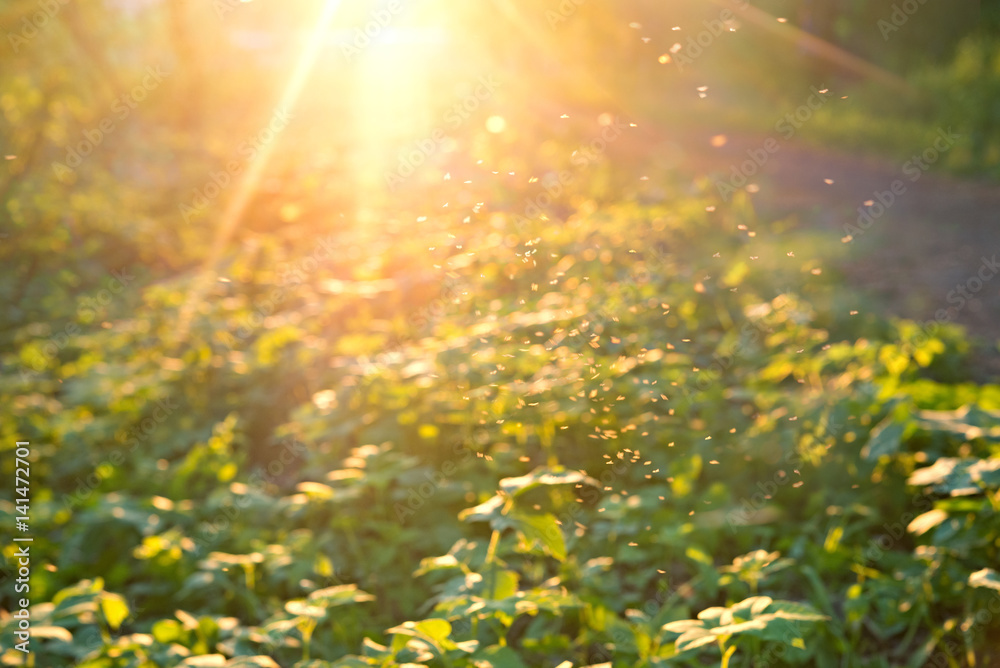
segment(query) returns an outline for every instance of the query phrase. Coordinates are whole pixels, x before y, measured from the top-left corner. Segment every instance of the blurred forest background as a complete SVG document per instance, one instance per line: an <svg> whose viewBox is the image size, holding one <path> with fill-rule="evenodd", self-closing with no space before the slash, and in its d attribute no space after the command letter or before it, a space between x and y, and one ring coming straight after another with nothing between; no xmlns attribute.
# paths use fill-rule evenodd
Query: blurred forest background
<svg viewBox="0 0 1000 668"><path fill-rule="evenodd" d="M1000 385L1000 283L993 282L1000 243L1000 5L963 0L520 0L458 1L8 0L0 5L0 291L6 305L0 329L0 466L5 491L15 476L15 441L31 441L31 656L16 648L15 488L0 500L0 642L2 666L498 666L1000 666Z"/></svg>

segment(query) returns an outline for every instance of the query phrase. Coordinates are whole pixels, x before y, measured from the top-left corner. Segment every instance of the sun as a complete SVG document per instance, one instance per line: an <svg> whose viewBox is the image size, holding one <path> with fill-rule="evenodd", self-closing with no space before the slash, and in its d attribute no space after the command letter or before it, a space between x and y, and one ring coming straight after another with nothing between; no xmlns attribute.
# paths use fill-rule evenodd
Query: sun
<svg viewBox="0 0 1000 668"><path fill-rule="evenodd" d="M438 83L449 68L447 55L452 42L445 15L446 3L435 1L409 3L389 2L372 9L344 35L350 40L343 51L351 53L350 64L354 68L355 84L350 107L356 134L353 138L355 156L359 164L358 179L363 190L385 187L386 175L398 167L399 155L416 142L429 138L442 121L434 116L450 92Z"/></svg>

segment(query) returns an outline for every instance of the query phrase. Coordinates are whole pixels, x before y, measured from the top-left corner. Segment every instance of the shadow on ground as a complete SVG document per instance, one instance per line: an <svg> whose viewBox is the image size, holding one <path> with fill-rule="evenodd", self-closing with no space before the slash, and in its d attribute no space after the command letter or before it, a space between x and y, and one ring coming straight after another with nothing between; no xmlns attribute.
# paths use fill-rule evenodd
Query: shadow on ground
<svg viewBox="0 0 1000 668"><path fill-rule="evenodd" d="M956 179L905 161L898 165L883 159L859 156L774 135L734 133L724 127L661 131L645 150L666 157L681 170L710 177L715 185L739 183L738 169L753 155L767 154L761 165L747 166L752 202L760 217L768 219L794 218L820 236L829 235L829 244L847 245L831 254L851 286L888 314L925 322L938 317L966 327L974 342L982 381L1000 375L1000 265L1000 187L992 183Z"/></svg>

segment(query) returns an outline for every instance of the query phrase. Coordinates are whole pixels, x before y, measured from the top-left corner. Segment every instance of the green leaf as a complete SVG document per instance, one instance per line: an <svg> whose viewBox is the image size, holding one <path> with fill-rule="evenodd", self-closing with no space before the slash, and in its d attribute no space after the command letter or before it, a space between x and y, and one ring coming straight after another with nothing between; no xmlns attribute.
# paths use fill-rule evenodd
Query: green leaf
<svg viewBox="0 0 1000 668"><path fill-rule="evenodd" d="M220 552L211 552L208 557L199 564L202 568L211 569L221 569L228 568L232 566L249 566L263 562L263 554L256 552L248 554L232 554Z"/></svg>
<svg viewBox="0 0 1000 668"><path fill-rule="evenodd" d="M480 650L474 653L470 658L473 664L479 666L481 661L485 661L493 668L528 668L517 653L509 647L506 647L493 645Z"/></svg>
<svg viewBox="0 0 1000 668"><path fill-rule="evenodd" d="M679 620L667 623L662 626L662 630L672 633L682 634L694 629L701 629L705 628L704 622L697 620L688 620Z"/></svg>
<svg viewBox="0 0 1000 668"><path fill-rule="evenodd" d="M717 606L704 609L697 614L698 620L713 621L719 620L728 610L727 608Z"/></svg>
<svg viewBox="0 0 1000 668"><path fill-rule="evenodd" d="M549 554L560 561L566 560L566 550L564 536L556 518L551 513L535 514L514 512L510 514L508 518L519 533L521 538L521 548L527 550L536 542L540 542Z"/></svg>
<svg viewBox="0 0 1000 668"><path fill-rule="evenodd" d="M437 557L428 557L421 559L420 566L414 573L414 576L419 576L434 572L445 570L461 570L461 565L455 557L450 554Z"/></svg>
<svg viewBox="0 0 1000 668"><path fill-rule="evenodd" d="M100 608L103 615L109 626L112 630L117 631L121 625L129 617L129 609L123 597L119 595L106 592L102 592L100 600Z"/></svg>
<svg viewBox="0 0 1000 668"><path fill-rule="evenodd" d="M300 622L300 618L292 618L288 619L280 619L268 623L263 627L266 632L271 635L288 635L297 628Z"/></svg>
<svg viewBox="0 0 1000 668"><path fill-rule="evenodd" d="M358 589L356 584L345 584L326 588L314 591L308 595L307 600L311 604L327 608L339 606L354 603L375 601L375 597L367 592Z"/></svg>
<svg viewBox="0 0 1000 668"><path fill-rule="evenodd" d="M44 626L33 626L31 629L31 638L40 638L55 639L70 643L74 640L70 631L60 626L50 625Z"/></svg>
<svg viewBox="0 0 1000 668"><path fill-rule="evenodd" d="M705 565L714 567L714 562L711 556L703 550L693 545L685 549L685 555L692 560Z"/></svg>
<svg viewBox="0 0 1000 668"><path fill-rule="evenodd" d="M828 592L826 584L812 566L804 565L800 567L802 574L808 579L812 586L815 593L814 601L817 597L824 611L828 616L833 614L833 605Z"/></svg>
<svg viewBox="0 0 1000 668"><path fill-rule="evenodd" d="M213 617L203 616L198 619L199 630L201 637L210 640L217 637L219 630L219 625Z"/></svg>
<svg viewBox="0 0 1000 668"><path fill-rule="evenodd" d="M582 605L578 598L561 587L554 587L546 588L538 587L525 592L518 592L516 598L519 599L517 608L519 612L523 610L528 611L532 609L545 610L558 613L567 608L577 608Z"/></svg>
<svg viewBox="0 0 1000 668"><path fill-rule="evenodd" d="M152 634L156 641L163 644L180 643L185 634L185 630L181 623L172 619L164 619L154 623L152 627Z"/></svg>
<svg viewBox="0 0 1000 668"><path fill-rule="evenodd" d="M776 602L768 596L759 596L748 599L752 601L750 608L751 616L756 616L769 609L773 609L781 602Z"/></svg>
<svg viewBox="0 0 1000 668"><path fill-rule="evenodd" d="M429 644L441 654L447 649L455 648L449 637L452 630L451 624L445 619L430 618L417 622L408 621L398 626L388 629L387 633L409 636L423 641Z"/></svg>
<svg viewBox="0 0 1000 668"><path fill-rule="evenodd" d="M365 658L385 659L390 653L388 647L379 644L367 637L362 639L362 649Z"/></svg>
<svg viewBox="0 0 1000 668"><path fill-rule="evenodd" d="M978 588L982 587L994 589L1000 591L1000 575L994 570L990 568L984 568L971 574L968 579L968 584L972 587Z"/></svg>
<svg viewBox="0 0 1000 668"><path fill-rule="evenodd" d="M745 599L731 606L733 616L745 620L755 617L773 603L773 599L767 596L754 596Z"/></svg>
<svg viewBox="0 0 1000 668"><path fill-rule="evenodd" d="M789 638L799 637L800 633L795 623L789 620L780 618L772 614L766 614L758 617L753 621L760 624L760 628L745 628L743 632L761 639L780 642L787 645Z"/></svg>
<svg viewBox="0 0 1000 668"><path fill-rule="evenodd" d="M179 665L185 668L209 668L222 667L226 666L227 661L224 655L218 654L209 654L187 658Z"/></svg>
<svg viewBox="0 0 1000 668"><path fill-rule="evenodd" d="M868 461L875 460L882 456L895 454L900 448L905 428L904 424L896 420L893 416L888 416L871 431L868 443L861 449L861 456Z"/></svg>
<svg viewBox="0 0 1000 668"><path fill-rule="evenodd" d="M231 659L225 664L227 668L281 668L271 657L264 655L258 655L256 656L247 656L235 657Z"/></svg>
<svg viewBox="0 0 1000 668"><path fill-rule="evenodd" d="M687 652L708 645L715 644L718 640L717 636L713 634L710 630L702 628L701 629L693 628L679 637L675 642L675 646L678 652Z"/></svg>
<svg viewBox="0 0 1000 668"><path fill-rule="evenodd" d="M289 601L285 603L284 609L290 614L302 617L307 617L317 619L324 617L326 613L326 608L318 605L311 605L303 599Z"/></svg>
<svg viewBox="0 0 1000 668"><path fill-rule="evenodd" d="M725 636L727 637L744 633L756 632L765 630L767 626L767 620L762 618L755 618L755 619L733 623L709 629L710 633L719 636Z"/></svg>
<svg viewBox="0 0 1000 668"><path fill-rule="evenodd" d="M102 578L97 578L93 580L83 580L75 585L66 588L56 593L51 602L58 607L65 602L69 603L69 599L81 599L92 600L94 596L103 591L104 583Z"/></svg>
<svg viewBox="0 0 1000 668"><path fill-rule="evenodd" d="M931 466L916 470L906 482L911 485L918 486L932 485L936 492L953 496L971 495L980 493L985 489L994 489L1000 486L1000 457L985 459L940 457Z"/></svg>
<svg viewBox="0 0 1000 668"><path fill-rule="evenodd" d="M921 535L940 524L948 518L948 513L941 509L936 508L926 512L913 519L907 526L907 531L916 535Z"/></svg>
<svg viewBox="0 0 1000 668"><path fill-rule="evenodd" d="M379 665L378 660L374 659L368 659L358 656L350 655L341 658L331 664L331 668L364 668Z"/></svg>
<svg viewBox="0 0 1000 668"><path fill-rule="evenodd" d="M788 644L788 638L799 638L796 622L811 622L829 619L819 614L811 606L791 601L776 601L767 596L754 596L743 600L728 608L712 607L701 611L698 615L699 620L681 620L664 624L662 631L682 634L674 643L678 652L685 652L708 644L715 641L725 642L733 635L749 634L766 640L774 640Z"/></svg>
<svg viewBox="0 0 1000 668"><path fill-rule="evenodd" d="M773 602L766 608L766 612L780 618L785 619L799 621L823 621L829 619L824 615L818 613L813 607L803 603L779 600Z"/></svg>
<svg viewBox="0 0 1000 668"><path fill-rule="evenodd" d="M601 484L596 480L588 476L583 471L570 470L563 467L540 467L531 473L523 476L500 480L500 488L503 493L515 498L526 492L539 486L572 485L585 484L598 489L602 488Z"/></svg>
<svg viewBox="0 0 1000 668"><path fill-rule="evenodd" d="M983 438L1000 442L1000 411L989 411L981 409L974 405L966 405L956 410L950 411L944 411L924 410L917 413L917 423L921 428L932 431L939 431L958 435L967 440Z"/></svg>
<svg viewBox="0 0 1000 668"><path fill-rule="evenodd" d="M498 494L488 500L474 507L461 511L458 517L462 521L474 522L477 521L492 521L503 516L502 510L506 503L506 499Z"/></svg>
<svg viewBox="0 0 1000 668"><path fill-rule="evenodd" d="M514 571L496 566L492 574L494 591L492 599L501 600L514 596L517 593L519 581L519 574ZM484 574L484 581L489 579L490 575ZM485 592L484 596L488 597L490 592Z"/></svg>

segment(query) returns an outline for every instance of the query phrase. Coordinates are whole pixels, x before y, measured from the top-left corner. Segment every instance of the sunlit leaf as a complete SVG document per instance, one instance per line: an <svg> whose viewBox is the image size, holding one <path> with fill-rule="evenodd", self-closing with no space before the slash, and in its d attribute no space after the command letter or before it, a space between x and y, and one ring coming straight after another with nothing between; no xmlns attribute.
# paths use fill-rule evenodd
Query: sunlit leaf
<svg viewBox="0 0 1000 668"><path fill-rule="evenodd" d="M933 485L936 492L957 496L976 494L980 493L985 489L992 489L1000 487L1000 457L985 459L940 457L932 465L915 471L908 480L908 484L918 486Z"/></svg>
<svg viewBox="0 0 1000 668"><path fill-rule="evenodd" d="M500 481L500 489L509 496L516 497L530 490L540 486L567 485L585 484L594 487L601 488L600 482L579 471L561 468L539 468L529 474L514 478L507 478Z"/></svg>
<svg viewBox="0 0 1000 668"><path fill-rule="evenodd" d="M110 628L116 631L129 616L129 609L123 597L115 594L105 592L101 594L100 605L101 611Z"/></svg>
<svg viewBox="0 0 1000 668"><path fill-rule="evenodd" d="M227 668L280 668L279 664L274 661L271 657L264 655L258 655L256 656L247 656L235 657L231 659L225 664Z"/></svg>
<svg viewBox="0 0 1000 668"><path fill-rule="evenodd" d="M286 601L285 610L290 614L304 617L321 618L326 614L326 608L318 605L310 605L306 602L301 600Z"/></svg>
<svg viewBox="0 0 1000 668"><path fill-rule="evenodd" d="M179 666L194 668L211 668L221 666L226 666L227 661L224 655L218 654L210 654L191 657L184 660Z"/></svg>
<svg viewBox="0 0 1000 668"><path fill-rule="evenodd" d="M60 626L49 625L45 626L31 626L31 638L38 638L55 639L65 642L73 642L73 637L69 630Z"/></svg>
<svg viewBox="0 0 1000 668"><path fill-rule="evenodd" d="M969 575L968 584L972 587L978 588L982 587L994 589L1000 591L1000 575L994 570L990 568L984 568Z"/></svg>
<svg viewBox="0 0 1000 668"><path fill-rule="evenodd" d="M307 599L310 604L327 608L353 603L374 601L375 597L368 593L358 589L356 585L352 584L334 586L317 590L312 592L308 595Z"/></svg>
<svg viewBox="0 0 1000 668"><path fill-rule="evenodd" d="M460 520L469 522L480 521L491 521L502 516L501 510L506 503L506 499L499 495L495 495L488 500L474 507L463 510L459 515Z"/></svg>
<svg viewBox="0 0 1000 668"><path fill-rule="evenodd" d="M907 526L907 531L916 535L921 535L933 528L937 526L948 518L948 513L940 509L932 509L914 518Z"/></svg>

